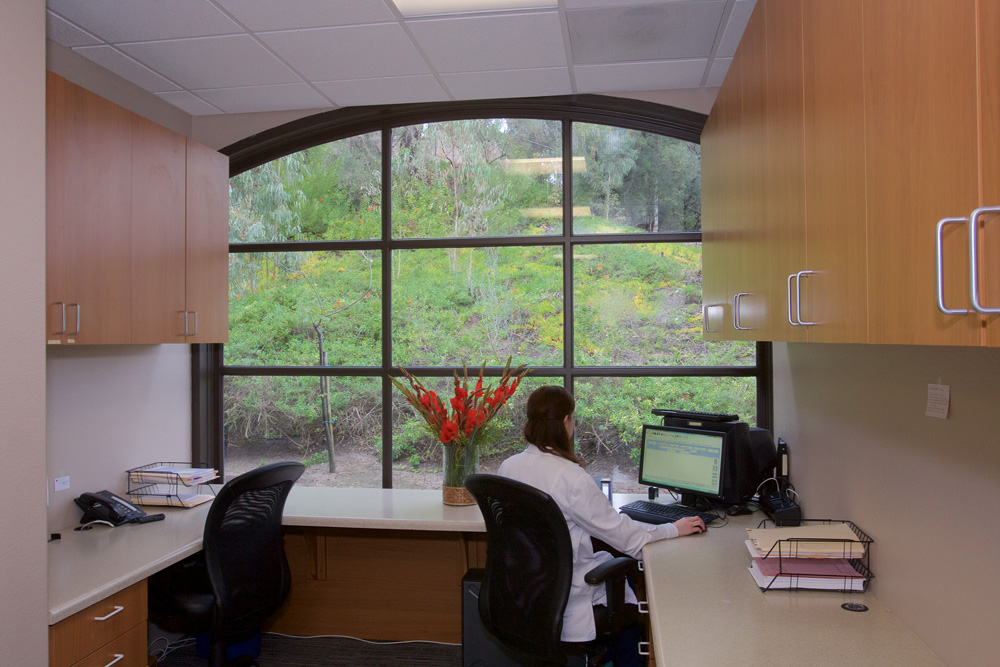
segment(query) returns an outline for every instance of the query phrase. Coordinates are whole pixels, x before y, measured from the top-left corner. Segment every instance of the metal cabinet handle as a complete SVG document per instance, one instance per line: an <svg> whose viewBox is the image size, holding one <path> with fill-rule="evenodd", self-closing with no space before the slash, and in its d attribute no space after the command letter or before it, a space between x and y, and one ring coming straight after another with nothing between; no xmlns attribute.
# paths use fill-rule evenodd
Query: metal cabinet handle
<svg viewBox="0 0 1000 667"><path fill-rule="evenodd" d="M938 307L941 312L945 314L958 315L963 315L971 313L968 309L948 308L944 302L943 237L943 231L944 227L950 224L960 224L969 222L966 218L944 218L937 223L936 236L936 267L937 295ZM977 281L973 278L973 285Z"/></svg>
<svg viewBox="0 0 1000 667"><path fill-rule="evenodd" d="M806 271L801 271L796 274L796 317L799 324L803 326L812 326L820 323L819 322L809 321L803 321L801 315L802 311L801 302L801 281L803 276L814 275L817 271L804 270Z"/></svg>
<svg viewBox="0 0 1000 667"><path fill-rule="evenodd" d="M60 330L53 333L53 335L64 335L66 332L66 306L65 302L55 302L60 306L61 310L61 326Z"/></svg>
<svg viewBox="0 0 1000 667"><path fill-rule="evenodd" d="M193 313L194 317L194 332L190 335L194 336L198 336L198 312L196 311L190 311Z"/></svg>
<svg viewBox="0 0 1000 667"><path fill-rule="evenodd" d="M650 646L651 646L650 642L642 641L644 642L638 642L638 651L639 655L644 656L651 656Z"/></svg>
<svg viewBox="0 0 1000 667"><path fill-rule="evenodd" d="M789 324L793 326L802 326L801 322L795 320L798 318L793 318L792 306L793 302L792 297L792 289L791 285L797 274L793 273L787 277L787 295L788 317Z"/></svg>
<svg viewBox="0 0 1000 667"><path fill-rule="evenodd" d="M184 330L183 337L197 336L198 332L198 316L197 311L182 311L184 315ZM193 334L190 330L189 323L191 313L194 315L194 329Z"/></svg>
<svg viewBox="0 0 1000 667"><path fill-rule="evenodd" d="M125 657L124 654L114 654L115 658L111 662L107 663L104 667L111 667L111 665L113 665L117 663Z"/></svg>
<svg viewBox="0 0 1000 667"><path fill-rule="evenodd" d="M734 317L733 315L734 327L737 330L749 330L752 328L742 326L740 320L740 301L743 296L745 296L752 294L748 292L742 292L736 294L734 297Z"/></svg>
<svg viewBox="0 0 1000 667"><path fill-rule="evenodd" d="M969 229L970 247L970 276L971 286L970 292L973 309L982 314L1000 314L1000 307L985 307L981 302L979 288L978 245L978 220L982 215L990 213L1000 213L1000 207L982 207L974 210L969 219L970 225Z"/></svg>
<svg viewBox="0 0 1000 667"><path fill-rule="evenodd" d="M714 304L706 304L702 306L703 328L703 333L715 333L719 331L718 329L709 329L709 310L713 308L720 308L721 306Z"/></svg>
<svg viewBox="0 0 1000 667"><path fill-rule="evenodd" d="M106 615L101 617L94 617L94 621L105 621L119 613L123 611L124 607L116 605L113 611Z"/></svg>
<svg viewBox="0 0 1000 667"><path fill-rule="evenodd" d="M69 306L71 307L75 307L76 311L76 319L75 330L69 333L68 335L79 335L80 331L81 321L81 307L79 303L70 303Z"/></svg>
<svg viewBox="0 0 1000 667"><path fill-rule="evenodd" d="M650 613L649 609L649 605L648 601L643 600L638 602L638 613L643 614L648 614Z"/></svg>

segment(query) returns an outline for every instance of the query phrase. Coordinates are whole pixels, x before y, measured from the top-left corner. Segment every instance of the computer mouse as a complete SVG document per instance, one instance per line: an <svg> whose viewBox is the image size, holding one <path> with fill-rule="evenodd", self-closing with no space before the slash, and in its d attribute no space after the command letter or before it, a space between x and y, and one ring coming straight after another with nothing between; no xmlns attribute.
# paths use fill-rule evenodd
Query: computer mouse
<svg viewBox="0 0 1000 667"><path fill-rule="evenodd" d="M752 514L752 510L745 505L737 505L729 507L726 511L727 515L734 516L738 516Z"/></svg>

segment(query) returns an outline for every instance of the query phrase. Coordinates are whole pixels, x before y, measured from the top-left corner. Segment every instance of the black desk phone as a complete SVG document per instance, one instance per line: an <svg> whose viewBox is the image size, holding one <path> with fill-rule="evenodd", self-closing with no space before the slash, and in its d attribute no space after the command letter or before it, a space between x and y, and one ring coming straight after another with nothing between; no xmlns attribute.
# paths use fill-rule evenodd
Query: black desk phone
<svg viewBox="0 0 1000 667"><path fill-rule="evenodd" d="M109 491L105 490L94 493L84 493L73 501L84 511L80 524L87 524L97 521L108 523L113 526L117 526L127 523L145 523L165 518L163 514L148 515L142 510Z"/></svg>

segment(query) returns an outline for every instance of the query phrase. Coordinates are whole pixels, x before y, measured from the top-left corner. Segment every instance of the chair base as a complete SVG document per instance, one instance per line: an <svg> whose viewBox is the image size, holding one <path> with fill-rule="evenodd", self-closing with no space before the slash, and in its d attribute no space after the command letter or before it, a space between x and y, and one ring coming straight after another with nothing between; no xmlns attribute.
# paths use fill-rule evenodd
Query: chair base
<svg viewBox="0 0 1000 667"><path fill-rule="evenodd" d="M245 640L228 644L226 650L226 661L232 661L242 656L246 656L255 661L260 655L261 643L261 637L260 633L256 633ZM209 657L211 648L208 633L207 632L196 635L196 641L197 651L199 656L205 658Z"/></svg>

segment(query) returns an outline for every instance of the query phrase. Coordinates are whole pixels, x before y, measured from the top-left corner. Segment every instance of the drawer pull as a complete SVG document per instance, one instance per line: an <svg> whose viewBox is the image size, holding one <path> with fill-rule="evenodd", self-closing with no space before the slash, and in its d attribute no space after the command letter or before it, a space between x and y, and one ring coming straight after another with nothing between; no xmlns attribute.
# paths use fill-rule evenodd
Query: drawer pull
<svg viewBox="0 0 1000 667"><path fill-rule="evenodd" d="M752 293L746 292L739 292L734 297L734 309L733 318L734 320L733 325L735 330L749 330L753 327L746 327L741 325L740 310L740 301L743 296L748 296Z"/></svg>
<svg viewBox="0 0 1000 667"><path fill-rule="evenodd" d="M638 601L638 613L643 614L648 614L650 613L648 605L648 601L642 600L644 601Z"/></svg>
<svg viewBox="0 0 1000 667"><path fill-rule="evenodd" d="M950 224L963 224L969 221L964 218L944 218L937 223L936 241L937 293L938 308L942 313L952 315L964 315L970 313L967 309L952 308L945 306L944 287L944 269L943 246L943 231L944 227Z"/></svg>
<svg viewBox="0 0 1000 667"><path fill-rule="evenodd" d="M971 299L973 308L979 313L988 315L1000 313L1000 307L988 307L983 305L980 297L979 280L978 242L979 218L986 214L995 213L1000 213L1000 207L983 207L975 209L970 216L970 251Z"/></svg>
<svg viewBox="0 0 1000 667"><path fill-rule="evenodd" d="M122 660L125 657L124 654L114 654L115 658L111 662L107 663L104 667L110 667L115 664Z"/></svg>
<svg viewBox="0 0 1000 667"><path fill-rule="evenodd" d="M97 621L104 621L121 612L125 608L122 606L118 606L116 605L113 611L106 615L102 617L95 617L94 620Z"/></svg>
<svg viewBox="0 0 1000 667"><path fill-rule="evenodd" d="M638 654L642 656L650 656L651 654L650 647L650 643L645 641L641 642L638 642Z"/></svg>

